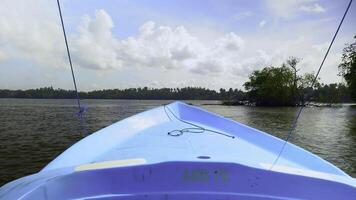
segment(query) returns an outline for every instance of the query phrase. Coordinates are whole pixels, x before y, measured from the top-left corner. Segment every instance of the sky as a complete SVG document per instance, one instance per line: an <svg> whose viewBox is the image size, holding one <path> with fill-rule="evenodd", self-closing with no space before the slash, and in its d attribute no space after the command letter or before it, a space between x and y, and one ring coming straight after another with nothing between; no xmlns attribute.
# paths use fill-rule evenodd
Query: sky
<svg viewBox="0 0 356 200"><path fill-rule="evenodd" d="M299 73L315 72L319 66L325 52L349 1L345 0L207 0L171 0L167 1L155 0L60 0L79 91L85 91L108 88L152 87L156 88L196 86L213 89L226 88L242 88L250 73L268 66L279 66L291 56L300 58ZM2 0L0 8L0 89L26 89L50 86L56 88L73 89L73 87L56 0ZM351 43L356 32L356 4L354 1L320 74L321 82L330 83L344 81L338 75L337 67L341 60L342 51L346 43Z"/></svg>

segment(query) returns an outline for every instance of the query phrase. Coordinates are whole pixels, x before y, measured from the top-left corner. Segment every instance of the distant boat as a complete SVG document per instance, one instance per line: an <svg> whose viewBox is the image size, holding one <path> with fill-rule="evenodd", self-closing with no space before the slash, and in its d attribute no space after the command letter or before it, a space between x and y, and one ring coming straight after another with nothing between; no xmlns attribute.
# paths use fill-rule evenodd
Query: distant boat
<svg viewBox="0 0 356 200"><path fill-rule="evenodd" d="M351 177L335 166L315 155L288 142L277 163L273 164L283 145L284 141L268 134L209 112L199 108L179 102L170 104L163 106L135 115L96 132L78 142L61 154L38 173L24 177L9 183L0 188L0 199L122 199L205 199L337 199L356 199L356 179Z"/></svg>

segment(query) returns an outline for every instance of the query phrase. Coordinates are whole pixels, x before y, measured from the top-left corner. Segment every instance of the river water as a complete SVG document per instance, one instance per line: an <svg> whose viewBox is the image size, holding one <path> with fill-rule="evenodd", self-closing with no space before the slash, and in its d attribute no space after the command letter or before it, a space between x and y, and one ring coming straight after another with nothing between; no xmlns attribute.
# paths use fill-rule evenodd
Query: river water
<svg viewBox="0 0 356 200"><path fill-rule="evenodd" d="M75 100L4 99L0 99L0 186L14 179L37 172L58 155L85 135L75 115L76 109ZM305 109L298 123L297 128L290 141L318 155L334 164L352 176L356 178L356 106L345 105L341 107L309 107ZM190 103L274 135L284 139L293 120L297 108L289 107L260 107L209 105L220 103L216 101L187 101ZM172 101L150 100L84 100L83 104L88 108L86 115L87 133L91 133L126 117Z"/></svg>

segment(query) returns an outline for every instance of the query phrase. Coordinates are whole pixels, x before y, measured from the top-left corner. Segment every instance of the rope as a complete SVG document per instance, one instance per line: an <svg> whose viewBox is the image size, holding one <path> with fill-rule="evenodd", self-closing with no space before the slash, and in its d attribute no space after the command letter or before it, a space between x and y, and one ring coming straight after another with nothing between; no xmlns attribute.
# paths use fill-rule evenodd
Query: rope
<svg viewBox="0 0 356 200"><path fill-rule="evenodd" d="M59 0L57 0L57 4L62 27L63 34L66 48L68 59L71 71L72 78L75 90L77 103L78 107L78 111L76 114L80 119L81 127L85 135L87 132L86 127L86 123L83 116L86 111L86 107L82 107L80 102L80 98L77 87L76 80L72 63L71 56L67 39L64 23L63 19L62 14L61 8Z"/></svg>
<svg viewBox="0 0 356 200"><path fill-rule="evenodd" d="M71 71L73 81L76 94L76 96L78 107L78 115L81 116L85 111L85 109L81 107L79 93L78 93L76 81L74 72L72 64L71 56L67 39L64 23L61 10L60 4L59 0L57 0L57 2L59 13L60 18L63 32L66 48L68 59Z"/></svg>
<svg viewBox="0 0 356 200"><path fill-rule="evenodd" d="M334 42L336 37L345 18L348 12L353 0L350 0L350 1L345 11L341 20L333 37L326 52L322 61L314 78L310 87L313 88L315 84L321 70L325 61ZM276 163L277 163L281 155L284 150L286 145L297 125L298 120L305 106L309 104L309 102L307 101L303 101L306 103L303 103L303 104L298 111L294 119L291 127L288 134L286 139L277 157L274 161L270 168L270 171ZM304 99L308 100L308 92L306 96Z"/></svg>
<svg viewBox="0 0 356 200"><path fill-rule="evenodd" d="M169 115L167 111L168 110L174 117L175 118L181 122L189 125L194 127L190 127L181 129L176 129L168 132L167 134L171 136L177 137L182 135L185 133L202 133L206 131L214 133L227 137L234 139L235 137L235 136L224 133L218 131L210 130L212 129L207 129L203 127L187 121L181 119L177 116L175 114L167 105L163 105L164 110L168 118L172 121L172 119Z"/></svg>

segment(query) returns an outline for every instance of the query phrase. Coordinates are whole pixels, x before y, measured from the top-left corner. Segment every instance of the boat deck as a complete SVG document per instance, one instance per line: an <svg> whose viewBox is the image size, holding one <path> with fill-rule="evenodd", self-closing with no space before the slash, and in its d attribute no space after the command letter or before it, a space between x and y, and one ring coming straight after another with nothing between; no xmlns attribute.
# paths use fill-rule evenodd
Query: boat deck
<svg viewBox="0 0 356 200"><path fill-rule="evenodd" d="M177 102L172 104L159 107L139 114L118 122L87 137L70 148L47 166L44 170L114 160L136 159L140 158L145 160L147 164L152 164L170 161L198 161L235 163L263 169L269 169L282 148L284 141L268 134L193 106ZM292 144L288 143L273 169L294 173L303 173L311 176L314 172L319 176L325 172L324 176L333 175L348 176L339 169L315 155ZM196 128L200 127L207 130Z"/></svg>

